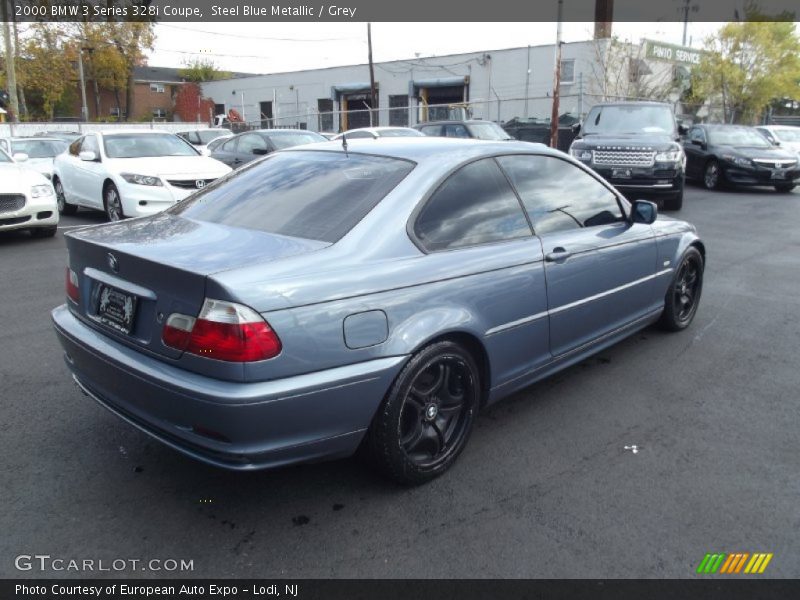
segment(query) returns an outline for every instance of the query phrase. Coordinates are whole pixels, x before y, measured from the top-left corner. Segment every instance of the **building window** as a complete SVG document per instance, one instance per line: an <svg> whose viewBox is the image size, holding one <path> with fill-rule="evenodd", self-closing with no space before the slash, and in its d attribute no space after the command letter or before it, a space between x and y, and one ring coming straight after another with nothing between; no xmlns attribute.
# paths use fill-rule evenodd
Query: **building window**
<svg viewBox="0 0 800 600"><path fill-rule="evenodd" d="M154 119L162 119L166 118L167 114L165 109L161 108L153 108L152 110L152 114Z"/></svg>
<svg viewBox="0 0 800 600"><path fill-rule="evenodd" d="M566 59L561 61L561 84L573 84L575 81L575 59Z"/></svg>
<svg viewBox="0 0 800 600"><path fill-rule="evenodd" d="M389 95L389 126L395 126L408 127L408 95Z"/></svg>
<svg viewBox="0 0 800 600"><path fill-rule="evenodd" d="M122 116L123 118L125 115L125 111L121 111L119 106L115 106L117 107L111 107L109 113L111 116L118 117Z"/></svg>
<svg viewBox="0 0 800 600"><path fill-rule="evenodd" d="M319 124L319 131L332 132L334 131L333 118L333 100L329 98L324 99L318 99Z"/></svg>
<svg viewBox="0 0 800 600"><path fill-rule="evenodd" d="M151 83L150 85L150 89L152 92L161 93L165 93L165 86L162 84L155 83Z"/></svg>

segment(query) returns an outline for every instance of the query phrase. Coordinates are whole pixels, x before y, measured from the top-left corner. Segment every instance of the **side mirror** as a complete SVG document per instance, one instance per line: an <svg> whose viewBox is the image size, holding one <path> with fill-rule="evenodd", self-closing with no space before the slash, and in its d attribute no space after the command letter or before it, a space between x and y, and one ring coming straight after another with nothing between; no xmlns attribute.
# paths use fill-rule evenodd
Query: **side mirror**
<svg viewBox="0 0 800 600"><path fill-rule="evenodd" d="M706 148L706 144L701 140L698 140L694 139L696 140L691 140L691 144L692 144L701 148L704 149Z"/></svg>
<svg viewBox="0 0 800 600"><path fill-rule="evenodd" d="M678 131L679 135L684 136L688 133L688 128L684 125L679 123L678 127Z"/></svg>
<svg viewBox="0 0 800 600"><path fill-rule="evenodd" d="M581 128L581 122L576 122L578 123L574 123L571 127L573 133L577 135L580 132Z"/></svg>
<svg viewBox="0 0 800 600"><path fill-rule="evenodd" d="M654 202L643 200L637 200L633 202L631 209L631 223L651 224L656 220L658 211L657 206Z"/></svg>
<svg viewBox="0 0 800 600"><path fill-rule="evenodd" d="M80 160L90 162L95 161L97 158L96 154L92 151L80 151L79 156Z"/></svg>
<svg viewBox="0 0 800 600"><path fill-rule="evenodd" d="M30 156L26 153L16 153L14 154L13 155L13 159L17 162L24 162L28 160Z"/></svg>

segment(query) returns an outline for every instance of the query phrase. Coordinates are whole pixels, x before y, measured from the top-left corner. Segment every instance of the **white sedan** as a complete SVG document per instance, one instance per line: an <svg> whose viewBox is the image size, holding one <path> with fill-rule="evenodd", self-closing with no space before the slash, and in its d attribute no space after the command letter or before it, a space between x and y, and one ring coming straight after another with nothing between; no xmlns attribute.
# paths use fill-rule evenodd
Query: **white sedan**
<svg viewBox="0 0 800 600"><path fill-rule="evenodd" d="M149 215L165 209L231 171L229 167L214 159L202 155L186 141L171 133L157 131L118 130L88 133L70 145L68 151L55 158L53 180L60 213L74 214L80 206L104 211L110 221L117 221L123 218Z"/></svg>
<svg viewBox="0 0 800 600"><path fill-rule="evenodd" d="M0 231L19 229L28 229L34 237L51 237L56 234L59 218L54 191L50 181L33 169L17 163L4 151L0 149Z"/></svg>

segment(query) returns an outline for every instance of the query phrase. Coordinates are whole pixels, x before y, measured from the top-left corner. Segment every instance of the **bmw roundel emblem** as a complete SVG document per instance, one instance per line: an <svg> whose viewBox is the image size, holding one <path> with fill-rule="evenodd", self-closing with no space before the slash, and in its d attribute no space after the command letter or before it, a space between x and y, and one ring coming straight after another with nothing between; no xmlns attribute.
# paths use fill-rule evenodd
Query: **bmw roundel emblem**
<svg viewBox="0 0 800 600"><path fill-rule="evenodd" d="M107 262L109 267L112 271L116 273L119 269L119 265L118 260L112 253L107 253Z"/></svg>
<svg viewBox="0 0 800 600"><path fill-rule="evenodd" d="M204 180L196 180L195 183L195 185L197 189L201 189L205 187L206 183L206 181Z"/></svg>

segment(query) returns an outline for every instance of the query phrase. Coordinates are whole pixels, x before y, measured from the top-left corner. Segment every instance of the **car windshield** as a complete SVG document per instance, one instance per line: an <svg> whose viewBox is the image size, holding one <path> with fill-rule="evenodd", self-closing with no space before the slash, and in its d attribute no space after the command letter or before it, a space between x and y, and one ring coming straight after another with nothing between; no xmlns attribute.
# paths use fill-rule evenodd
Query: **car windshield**
<svg viewBox="0 0 800 600"><path fill-rule="evenodd" d="M186 141L174 135L142 133L133 133L129 134L116 134L104 136L104 144L106 155L110 158L130 158L176 156L197 156L198 152Z"/></svg>
<svg viewBox="0 0 800 600"><path fill-rule="evenodd" d="M222 136L228 135L230 132L226 131L212 130L201 130L197 132L197 133L202 144L206 145L213 140Z"/></svg>
<svg viewBox="0 0 800 600"><path fill-rule="evenodd" d="M376 133L381 137L424 137L424 134L416 130L410 129L390 129L378 130Z"/></svg>
<svg viewBox="0 0 800 600"><path fill-rule="evenodd" d="M214 185L167 210L188 218L282 235L335 243L349 231L414 168L414 163L405 160L338 152L290 151L278 154L244 167L221 185Z"/></svg>
<svg viewBox="0 0 800 600"><path fill-rule="evenodd" d="M40 140L32 139L30 140L13 140L11 143L12 153L22 153L27 154L29 158L52 158L65 151L67 147L66 142L59 140Z"/></svg>
<svg viewBox="0 0 800 600"><path fill-rule="evenodd" d="M794 142L800 142L800 128L796 129L781 129L773 130L774 135L781 141Z"/></svg>
<svg viewBox="0 0 800 600"><path fill-rule="evenodd" d="M754 129L743 127L727 127L723 128L710 128L708 132L709 142L715 145L743 146L758 147L770 147L771 145L766 139Z"/></svg>
<svg viewBox="0 0 800 600"><path fill-rule="evenodd" d="M498 125L496 123L487 121L482 123L471 123L467 125L474 138L488 140L509 140L513 138Z"/></svg>
<svg viewBox="0 0 800 600"><path fill-rule="evenodd" d="M312 132L305 133L295 132L289 132L285 133L270 133L269 138L277 149L287 148L316 142L327 141L324 137L318 135Z"/></svg>
<svg viewBox="0 0 800 600"><path fill-rule="evenodd" d="M583 130L584 135L612 133L616 134L671 133L675 130L675 123L672 110L669 106L662 106L646 105L642 106L632 105L620 105L618 106L595 106L589 113L584 121Z"/></svg>

